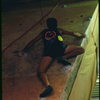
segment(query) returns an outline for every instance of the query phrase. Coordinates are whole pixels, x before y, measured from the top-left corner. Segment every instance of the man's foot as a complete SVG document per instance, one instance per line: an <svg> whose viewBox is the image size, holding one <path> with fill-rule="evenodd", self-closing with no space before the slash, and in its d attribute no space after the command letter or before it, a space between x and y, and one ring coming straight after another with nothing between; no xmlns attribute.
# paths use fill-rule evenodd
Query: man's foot
<svg viewBox="0 0 100 100"><path fill-rule="evenodd" d="M52 92L53 90L52 86L48 85L44 91L40 94L40 97L45 97L49 96Z"/></svg>
<svg viewBox="0 0 100 100"><path fill-rule="evenodd" d="M64 66L71 65L71 63L66 60L62 58L59 58L58 61L60 63L64 65Z"/></svg>

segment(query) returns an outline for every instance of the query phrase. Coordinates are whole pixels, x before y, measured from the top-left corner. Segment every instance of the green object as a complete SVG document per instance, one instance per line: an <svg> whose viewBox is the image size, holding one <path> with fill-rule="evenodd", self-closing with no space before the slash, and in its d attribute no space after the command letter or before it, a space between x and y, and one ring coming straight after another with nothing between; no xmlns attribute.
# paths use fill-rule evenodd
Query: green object
<svg viewBox="0 0 100 100"><path fill-rule="evenodd" d="M59 41L63 41L63 38L60 36L58 36L58 39Z"/></svg>

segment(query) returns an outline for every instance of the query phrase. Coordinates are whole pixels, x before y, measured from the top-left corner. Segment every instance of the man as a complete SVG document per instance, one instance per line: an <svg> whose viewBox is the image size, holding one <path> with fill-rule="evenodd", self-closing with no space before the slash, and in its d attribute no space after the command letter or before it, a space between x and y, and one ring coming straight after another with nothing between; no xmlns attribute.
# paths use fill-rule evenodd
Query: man
<svg viewBox="0 0 100 100"><path fill-rule="evenodd" d="M28 48L29 48L33 45L39 40L42 38L44 42L44 47L43 56L37 70L37 75L38 77L44 85L45 86L45 90L40 94L40 97L45 97L52 93L53 89L53 88L50 84L47 77L46 73L47 71L50 67L51 62L56 59L58 59L58 62L62 63L64 65L69 65L71 64L62 58L65 57L67 59L71 58L71 57L79 55L83 53L84 53L84 49L83 48L79 46L69 45L64 44L63 41L62 35L65 34L74 36L79 38L83 38L85 36L83 35L78 33L70 32L64 30L60 28L57 28L57 20L54 18L48 18L46 22L47 26L47 29L44 29L36 38L26 45L24 49L20 52L23 53L27 52Z"/></svg>

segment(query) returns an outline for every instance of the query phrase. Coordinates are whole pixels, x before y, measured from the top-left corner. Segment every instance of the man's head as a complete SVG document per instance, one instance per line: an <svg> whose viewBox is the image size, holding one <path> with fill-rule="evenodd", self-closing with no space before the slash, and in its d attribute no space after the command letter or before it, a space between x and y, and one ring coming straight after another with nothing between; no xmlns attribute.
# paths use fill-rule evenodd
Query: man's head
<svg viewBox="0 0 100 100"><path fill-rule="evenodd" d="M53 28L51 29L57 28L57 22L56 18L48 18L46 21L47 27L49 28Z"/></svg>

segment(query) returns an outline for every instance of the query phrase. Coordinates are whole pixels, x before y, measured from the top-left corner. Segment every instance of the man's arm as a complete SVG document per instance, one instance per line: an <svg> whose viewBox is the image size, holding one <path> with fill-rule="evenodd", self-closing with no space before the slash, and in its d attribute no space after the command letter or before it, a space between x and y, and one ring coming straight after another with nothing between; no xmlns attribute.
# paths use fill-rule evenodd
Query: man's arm
<svg viewBox="0 0 100 100"><path fill-rule="evenodd" d="M85 35L79 33L71 32L64 30L60 28L59 29L59 30L62 34L71 35L75 37L82 38L86 37L85 36Z"/></svg>
<svg viewBox="0 0 100 100"><path fill-rule="evenodd" d="M13 53L17 56L21 57L22 56L27 56L28 54L28 52L29 48L33 46L36 42L42 38L42 32L36 36L35 39L31 40L22 50L18 51L14 51Z"/></svg>

